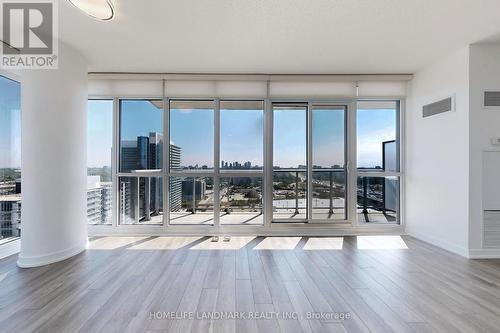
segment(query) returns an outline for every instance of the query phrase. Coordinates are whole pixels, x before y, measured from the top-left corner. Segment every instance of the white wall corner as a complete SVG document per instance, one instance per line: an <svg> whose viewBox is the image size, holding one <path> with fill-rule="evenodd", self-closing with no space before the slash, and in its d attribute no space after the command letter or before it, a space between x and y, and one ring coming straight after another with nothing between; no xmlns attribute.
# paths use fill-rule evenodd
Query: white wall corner
<svg viewBox="0 0 500 333"><path fill-rule="evenodd" d="M406 228L406 234L420 240L438 247L463 257L469 258L469 253L468 248L449 242L441 238L428 235L422 233L416 232L410 229Z"/></svg>

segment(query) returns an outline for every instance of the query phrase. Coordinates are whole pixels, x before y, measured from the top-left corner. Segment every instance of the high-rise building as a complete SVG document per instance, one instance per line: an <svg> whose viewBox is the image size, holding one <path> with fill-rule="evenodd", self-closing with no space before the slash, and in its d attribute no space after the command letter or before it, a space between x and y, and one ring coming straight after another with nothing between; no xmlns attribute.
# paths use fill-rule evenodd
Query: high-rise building
<svg viewBox="0 0 500 333"><path fill-rule="evenodd" d="M107 224L111 223L112 209L112 182L100 182L100 176L87 176L87 219L89 224Z"/></svg>
<svg viewBox="0 0 500 333"><path fill-rule="evenodd" d="M154 214L158 214L162 208L162 199L163 193L161 183L157 178L146 179L147 186L140 186L137 179L128 178L122 180L121 190L126 190L130 194L140 192L138 197L143 201L135 203L138 199L129 195L123 196L124 192L120 192L120 214L122 219L122 223L125 223L123 219L126 215L130 219L141 218L145 216L150 216L151 210ZM162 164L162 146L163 138L160 133L150 132L148 136L138 136L136 140L125 140L121 142L120 163L120 172L130 172L134 170L159 169ZM136 203L142 208L141 210L136 210ZM146 202L147 197L150 197L150 202ZM150 196L146 195L146 191L149 191ZM141 216L135 216L139 211ZM150 212L146 211L149 206Z"/></svg>
<svg viewBox="0 0 500 333"><path fill-rule="evenodd" d="M157 132L150 132L148 142L149 142L148 157L148 169L152 170L161 169L163 164L162 157L163 159L163 135ZM163 208L163 193L162 182L157 178L153 177L146 181L146 191L149 187L150 195L150 210L153 216L158 215ZM144 206L146 207L148 203L144 202Z"/></svg>
<svg viewBox="0 0 500 333"><path fill-rule="evenodd" d="M183 181L182 182L182 192L183 200L186 201L192 201L193 199L193 189L195 193L195 200L203 200L205 197L206 188L206 184L205 180L201 179L197 179L194 184L194 188L193 185L193 178L188 178Z"/></svg>
<svg viewBox="0 0 500 333"><path fill-rule="evenodd" d="M137 186L135 186L134 178L130 177L124 177L120 179L119 186L119 196L120 218L120 223L125 224L131 224L135 223L135 211L136 213L135 204L136 200L132 193L134 193L133 188Z"/></svg>
<svg viewBox="0 0 500 333"><path fill-rule="evenodd" d="M148 169L149 165L150 150L149 143L149 137L142 136L138 136L140 137L137 137L137 159L136 168L134 169L141 170Z"/></svg>
<svg viewBox="0 0 500 333"><path fill-rule="evenodd" d="M120 172L129 172L137 169L138 158L137 147L137 140L125 140L121 141L120 154Z"/></svg>
<svg viewBox="0 0 500 333"><path fill-rule="evenodd" d="M10 194L8 195L0 195L0 238L15 237L20 237L21 210L21 194Z"/></svg>
<svg viewBox="0 0 500 333"><path fill-rule="evenodd" d="M163 145L163 135L159 133L155 132L149 132L149 140L148 163L148 169L162 169L162 159L163 153L162 155Z"/></svg>
<svg viewBox="0 0 500 333"><path fill-rule="evenodd" d="M125 140L121 142L120 167L121 172L128 172L135 170L156 169L161 168L162 135L158 133L152 132L148 136L138 136L136 140Z"/></svg>

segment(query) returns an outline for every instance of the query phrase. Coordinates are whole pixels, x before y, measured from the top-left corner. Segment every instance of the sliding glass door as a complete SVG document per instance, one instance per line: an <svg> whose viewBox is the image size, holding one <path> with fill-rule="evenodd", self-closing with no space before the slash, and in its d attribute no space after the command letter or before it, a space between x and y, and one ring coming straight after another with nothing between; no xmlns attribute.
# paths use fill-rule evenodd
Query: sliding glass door
<svg viewBox="0 0 500 333"><path fill-rule="evenodd" d="M345 130L347 106L323 105L312 105L311 116L312 121L311 146L310 146L312 158L311 195L311 218L317 220L324 220L329 221L346 219L346 132Z"/></svg>
<svg viewBox="0 0 500 333"><path fill-rule="evenodd" d="M273 104L273 221L305 221L307 218L307 193L308 189L307 172L307 112L308 108L307 104Z"/></svg>
<svg viewBox="0 0 500 333"><path fill-rule="evenodd" d="M213 100L170 100L169 105L169 193L169 222L173 225L214 225L214 219L217 197L214 174L216 167L214 153L214 138L215 106Z"/></svg>
<svg viewBox="0 0 500 333"><path fill-rule="evenodd" d="M305 103L274 103L272 107L273 129L273 222L326 222L338 220L342 221L346 220L346 182L347 178L346 165L346 121L347 105L340 105Z"/></svg>
<svg viewBox="0 0 500 333"><path fill-rule="evenodd" d="M220 225L263 225L263 180L264 158L264 101L238 101L220 100L220 166L219 170L220 198L220 208L221 212Z"/></svg>

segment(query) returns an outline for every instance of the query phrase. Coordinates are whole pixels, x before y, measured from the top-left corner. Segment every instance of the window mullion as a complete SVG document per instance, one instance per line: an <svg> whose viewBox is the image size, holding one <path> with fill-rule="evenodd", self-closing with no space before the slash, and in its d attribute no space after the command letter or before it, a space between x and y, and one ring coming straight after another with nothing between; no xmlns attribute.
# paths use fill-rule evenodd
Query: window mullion
<svg viewBox="0 0 500 333"><path fill-rule="evenodd" d="M214 219L214 227L218 232L220 225L220 162L220 99L216 98L214 101L214 164L214 187L213 191L214 195L213 199Z"/></svg>
<svg viewBox="0 0 500 333"><path fill-rule="evenodd" d="M272 104L269 99L266 99L264 109L264 166L263 187L264 185L263 194L264 216L264 227L270 227L271 225L272 216L273 194L273 121Z"/></svg>
<svg viewBox="0 0 500 333"><path fill-rule="evenodd" d="M163 80L163 104L164 108L163 127L163 133L164 137L163 142L163 168L162 172L163 178L163 224L164 228L168 227L170 223L170 186L169 188L170 180L170 131L169 124L170 106L169 101L167 97L165 97L165 80Z"/></svg>
<svg viewBox="0 0 500 333"><path fill-rule="evenodd" d="M313 105L309 101L307 109L307 138L306 147L307 147L306 151L307 157L306 159L307 171L306 175L307 179L307 200L306 204L307 208L306 218L309 223L312 218L312 185L312 109Z"/></svg>
<svg viewBox="0 0 500 333"><path fill-rule="evenodd" d="M119 99L115 97L113 100L113 123L112 134L113 138L112 171L112 213L112 225L116 228L119 224L119 216L120 208L118 200L119 198L119 189L118 187L119 181L118 175L117 177L119 165L118 166L119 158L119 122L120 124L119 115Z"/></svg>

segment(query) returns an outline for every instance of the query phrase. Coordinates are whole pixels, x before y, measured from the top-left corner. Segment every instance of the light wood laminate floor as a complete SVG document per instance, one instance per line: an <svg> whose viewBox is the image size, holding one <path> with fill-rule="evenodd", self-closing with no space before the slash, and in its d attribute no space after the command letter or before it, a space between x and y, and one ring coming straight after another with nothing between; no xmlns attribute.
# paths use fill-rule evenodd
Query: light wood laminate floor
<svg viewBox="0 0 500 333"><path fill-rule="evenodd" d="M73 258L40 268L22 269L16 267L17 255L0 260L0 332L219 332L478 332L500 332L500 260L468 260L409 237L387 236L318 238L296 237L234 237L229 241L211 242L210 238L188 237L108 237L92 239L90 249Z"/></svg>

